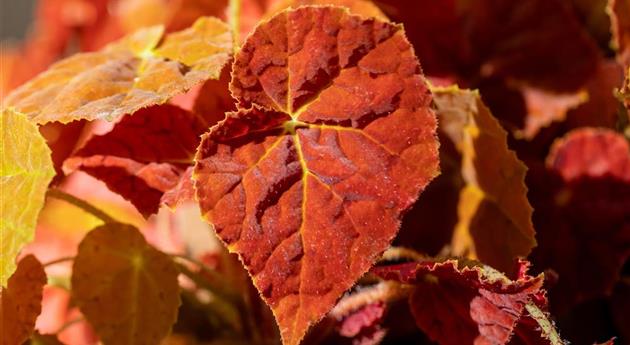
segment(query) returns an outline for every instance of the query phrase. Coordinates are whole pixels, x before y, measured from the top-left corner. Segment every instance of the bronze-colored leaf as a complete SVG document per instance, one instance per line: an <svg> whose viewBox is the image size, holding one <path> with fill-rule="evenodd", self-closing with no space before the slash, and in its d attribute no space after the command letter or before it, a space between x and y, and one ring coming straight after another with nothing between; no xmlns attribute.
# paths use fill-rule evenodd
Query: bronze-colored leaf
<svg viewBox="0 0 630 345"><path fill-rule="evenodd" d="M180 303L177 268L171 258L147 244L141 233L131 225L111 223L100 226L88 233L81 243L73 265L72 284L72 295L78 306L104 344L137 345L156 345L167 335L175 321Z"/></svg>
<svg viewBox="0 0 630 345"><path fill-rule="evenodd" d="M527 189L524 182L526 167L507 146L507 134L480 99L479 94L473 91L452 88L435 88L434 93L441 129L455 144L462 155L462 174L466 184L460 194L458 210L459 221L456 226L452 245L454 254L476 258L504 272L510 272L514 264L516 258L527 256L536 243L534 230L531 219L533 211L527 199Z"/></svg>

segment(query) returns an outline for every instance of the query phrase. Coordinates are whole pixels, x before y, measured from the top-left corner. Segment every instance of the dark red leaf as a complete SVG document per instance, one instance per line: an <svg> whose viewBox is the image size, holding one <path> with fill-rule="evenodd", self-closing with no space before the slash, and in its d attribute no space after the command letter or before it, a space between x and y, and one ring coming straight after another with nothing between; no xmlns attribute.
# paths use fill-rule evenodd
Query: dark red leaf
<svg viewBox="0 0 630 345"><path fill-rule="evenodd" d="M109 189L121 195L132 202L145 217L157 212L163 193L177 187L184 170L193 163L194 152L199 143L199 136L208 128L208 123L201 117L172 105L167 104L143 109L130 116L125 117L108 133L93 137L71 157L64 162L65 173L81 170L105 182Z"/></svg>
<svg viewBox="0 0 630 345"><path fill-rule="evenodd" d="M630 148L625 138L610 130L587 128L573 131L555 144L547 160L547 168L533 166L529 176L530 198L535 209L534 221L538 234L539 245L534 251L532 258L538 270L550 268L558 273L558 283L551 291L551 303L554 311L562 313L575 303L586 299L609 294L619 274L622 264L630 256Z"/></svg>
<svg viewBox="0 0 630 345"><path fill-rule="evenodd" d="M430 261L378 267L371 271L385 279L395 280L407 284L413 284L415 288L410 297L409 303L417 324L431 339L442 344L505 344L511 339L518 322L526 312L525 307L540 296L543 280L542 276L533 277L528 275L522 275L515 281L510 280L498 272L486 266L466 266L455 261L450 260L443 262Z"/></svg>

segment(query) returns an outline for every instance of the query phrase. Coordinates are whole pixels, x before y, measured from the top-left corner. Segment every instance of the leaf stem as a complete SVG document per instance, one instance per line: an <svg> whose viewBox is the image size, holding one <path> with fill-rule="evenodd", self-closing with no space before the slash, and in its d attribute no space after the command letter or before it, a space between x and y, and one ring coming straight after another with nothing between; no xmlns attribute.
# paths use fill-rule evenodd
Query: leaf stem
<svg viewBox="0 0 630 345"><path fill-rule="evenodd" d="M103 211L99 209L87 202L70 194L63 191L59 189L49 189L47 193L47 197L52 197L57 199L65 201L91 214L106 223L118 223L116 220Z"/></svg>
<svg viewBox="0 0 630 345"><path fill-rule="evenodd" d="M66 256L68 257L63 257L50 261L41 265L44 267L46 267L61 263L69 261L72 261L76 258L73 256Z"/></svg>
<svg viewBox="0 0 630 345"><path fill-rule="evenodd" d="M240 18L239 20L241 9L241 0L229 0L229 13L228 15L229 19L229 23L231 26L233 38L235 45L238 49L240 42Z"/></svg>

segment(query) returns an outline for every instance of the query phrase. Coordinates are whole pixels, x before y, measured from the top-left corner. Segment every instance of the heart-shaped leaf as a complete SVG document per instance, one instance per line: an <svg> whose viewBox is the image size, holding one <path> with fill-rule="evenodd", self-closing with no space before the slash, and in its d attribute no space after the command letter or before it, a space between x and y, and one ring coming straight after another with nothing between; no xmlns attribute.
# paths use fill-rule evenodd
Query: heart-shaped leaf
<svg viewBox="0 0 630 345"><path fill-rule="evenodd" d="M110 223L101 226L88 233L81 243L73 265L72 284L72 296L82 312L104 344L139 345L149 345L158 344L169 332L176 319L178 308L180 304L178 278L178 271L173 261L168 256L149 245L137 229L130 225Z"/></svg>
<svg viewBox="0 0 630 345"><path fill-rule="evenodd" d="M430 109L431 97L423 81L418 63L401 27L375 19L364 19L334 7L302 7L297 10L282 12L258 27L235 57L231 90L241 107L203 136L193 177L202 212L231 251L239 254L262 296L274 311L285 345L298 345L308 328L330 310L338 298L371 266L397 233L402 213L412 205L421 191L438 172L438 148L435 116Z"/></svg>

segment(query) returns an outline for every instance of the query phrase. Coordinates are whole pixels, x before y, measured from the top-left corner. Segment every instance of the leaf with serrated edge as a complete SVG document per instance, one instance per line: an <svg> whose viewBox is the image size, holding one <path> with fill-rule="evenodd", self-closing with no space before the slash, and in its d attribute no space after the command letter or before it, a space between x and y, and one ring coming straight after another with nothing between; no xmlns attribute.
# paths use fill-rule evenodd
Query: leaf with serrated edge
<svg viewBox="0 0 630 345"><path fill-rule="evenodd" d="M453 141L462 155L462 172L466 185L460 194L458 210L459 220L456 226L453 241L453 251L455 255L465 255L471 258L476 258L504 272L510 272L516 258L527 256L536 243L531 219L533 211L527 199L527 189L524 182L526 167L507 146L507 134L483 103L477 92L452 88L434 88L434 96L441 127Z"/></svg>
<svg viewBox="0 0 630 345"><path fill-rule="evenodd" d="M413 284L414 289L409 298L409 303L417 325L434 341L447 345L472 344L506 344L514 335L520 319L525 313L527 305L542 292L543 275L534 277L525 274L514 280L507 279L504 275L489 267L472 262L466 263L450 260L442 262L429 260L421 262L375 267L372 272L384 279L393 280L406 284Z"/></svg>
<svg viewBox="0 0 630 345"><path fill-rule="evenodd" d="M238 253L262 296L274 311L285 345L297 345L309 327L325 315L344 291L351 287L389 245L398 230L402 213L412 205L421 191L438 172L438 148L435 116L430 109L431 97L423 81L418 63L401 27L375 19L363 19L337 7L302 7L296 10L283 12L256 28L235 58L231 90L241 107L203 136L193 177L202 212L231 251Z"/></svg>
<svg viewBox="0 0 630 345"><path fill-rule="evenodd" d="M133 226L115 223L102 225L89 232L79 245L78 253L74 261L72 279L72 297L95 331L104 344L131 345L157 345L169 332L175 321L180 303L177 268L171 258L147 244L141 233Z"/></svg>
<svg viewBox="0 0 630 345"><path fill-rule="evenodd" d="M20 260L16 272L9 278L7 288L2 287L0 298L0 315L1 345L8 345L22 344L33 333L36 319L41 312L43 293L43 288L47 281L45 273L41 263L32 255L29 255Z"/></svg>
<svg viewBox="0 0 630 345"><path fill-rule="evenodd" d="M199 143L199 138L208 127L208 123L200 116L169 104L164 104L139 110L132 116L125 117L108 133L92 137L85 145L64 162L63 168L66 175L79 169L106 183L109 189L119 194L132 203L146 217L157 212L162 194L177 186L185 169L192 165L195 150Z"/></svg>
<svg viewBox="0 0 630 345"><path fill-rule="evenodd" d="M55 173L50 155L52 155L44 139L40 134L37 127L33 124L22 114L16 112L11 109L2 111L0 122L2 141L0 148L0 188L2 197L0 197L0 250L0 285L5 286L7 279L13 272L15 268L15 259L23 245L31 241L33 237L39 213L43 206L46 190Z"/></svg>
<svg viewBox="0 0 630 345"><path fill-rule="evenodd" d="M43 123L54 121L65 123L80 119L113 119L145 107L166 102L171 97L184 92L207 79L219 79L221 70L232 54L232 38L227 25L214 17L204 17L199 19L188 29L163 36L164 29L160 26L143 29L109 45L99 52L77 54L59 62L7 96L3 105L11 106L24 113L34 122Z"/></svg>

